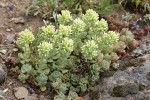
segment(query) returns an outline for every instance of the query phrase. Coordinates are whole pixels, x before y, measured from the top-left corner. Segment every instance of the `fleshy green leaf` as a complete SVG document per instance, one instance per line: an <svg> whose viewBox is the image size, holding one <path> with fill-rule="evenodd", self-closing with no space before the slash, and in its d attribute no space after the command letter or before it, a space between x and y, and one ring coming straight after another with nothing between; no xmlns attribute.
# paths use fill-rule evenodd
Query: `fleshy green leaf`
<svg viewBox="0 0 150 100"><path fill-rule="evenodd" d="M32 69L32 66L28 64L24 64L21 68L21 72L24 73L30 73Z"/></svg>

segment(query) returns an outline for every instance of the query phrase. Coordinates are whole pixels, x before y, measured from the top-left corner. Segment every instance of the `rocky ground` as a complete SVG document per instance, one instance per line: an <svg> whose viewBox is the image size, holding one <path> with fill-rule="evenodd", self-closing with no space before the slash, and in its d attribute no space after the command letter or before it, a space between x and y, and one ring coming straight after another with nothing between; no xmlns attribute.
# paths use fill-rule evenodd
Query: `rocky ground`
<svg viewBox="0 0 150 100"><path fill-rule="evenodd" d="M107 71L101 74L101 78L102 77L99 83L96 87L93 88L93 91L85 96L85 100L150 100L150 35L145 36L147 37L143 37L143 39L140 45L140 46L131 54L135 56L132 58L124 60L120 60L118 64L119 64L119 70L115 71ZM139 57L135 57L136 54Z"/></svg>
<svg viewBox="0 0 150 100"><path fill-rule="evenodd" d="M14 76L10 75L8 75L8 71L11 65L12 66L14 65L12 64L7 64L7 62L8 62L14 58L15 58L15 55L13 55L13 50L15 47L14 42L17 35L26 28L29 28L33 30L34 31L39 27L43 25L43 22L41 18L37 17L30 16L26 16L25 11L27 6L29 6L30 2L30 0L0 0L0 100L3 98L9 100L16 100L24 98L26 100L50 100L45 98L49 98L46 93L40 94L41 95L35 94L35 93L32 88L30 88L27 84L23 84L18 81Z"/></svg>
<svg viewBox="0 0 150 100"><path fill-rule="evenodd" d="M14 43L17 34L26 28L30 28L34 31L39 27L43 25L43 22L41 18L37 17L30 16L26 16L25 12L26 8L30 4L30 0L0 0L0 96L0 100L3 98L7 100L22 100L20 99L27 100L52 100L53 94L53 90L49 86L47 92L42 93L37 87L33 87L27 84L24 84L20 83L18 79L13 74L9 73L8 72L10 67L14 65L16 61L14 53L16 50ZM118 61L119 62L114 63L114 66L112 66L114 70L110 70L102 73L101 78L96 87L93 87L93 89L83 97L83 100L150 100L150 33L147 34L147 35L143 37L138 48L131 53L131 58L126 59ZM10 61L14 63L9 63Z"/></svg>
<svg viewBox="0 0 150 100"><path fill-rule="evenodd" d="M18 34L19 32L24 30L26 28L31 28L32 30L36 30L37 28L38 27L42 25L43 24L42 19L38 18L40 17L35 17L29 16L31 17L26 16L25 11L27 7L28 5L29 7L30 1L31 0L25 0L27 1L21 0L1 0L0 3L0 22L1 20L0 25L0 41L1 45L3 43L7 43L9 44L13 42L14 34ZM7 39L4 39L5 38Z"/></svg>

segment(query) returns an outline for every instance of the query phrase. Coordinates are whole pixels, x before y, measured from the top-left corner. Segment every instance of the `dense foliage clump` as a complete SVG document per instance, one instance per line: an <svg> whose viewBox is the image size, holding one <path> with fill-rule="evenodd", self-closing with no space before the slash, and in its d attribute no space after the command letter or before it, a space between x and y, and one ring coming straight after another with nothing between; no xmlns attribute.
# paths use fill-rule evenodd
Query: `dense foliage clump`
<svg viewBox="0 0 150 100"><path fill-rule="evenodd" d="M18 55L22 64L23 65L19 67L20 71L19 79L23 82L25 82L31 78L35 81L35 85L39 86L42 91L46 90L46 85L49 81L57 93L54 100L75 100L78 95L77 93L85 92L86 91L99 80L99 74L103 71L109 69L111 62L119 59L117 52L122 51L129 45L134 41L132 34L128 32L122 32L122 34L117 33L113 31L108 31L108 22L104 19L99 20L98 14L90 8L85 14L80 17L76 18L72 17L69 11L65 10L57 16L58 18L58 28L52 25L48 25L41 27L37 33L33 35L31 31L27 29L19 34L21 35L16 42L17 46L22 50ZM123 37L129 38L130 41L125 41Z"/></svg>
<svg viewBox="0 0 150 100"><path fill-rule="evenodd" d="M70 11L75 14L78 14L83 13L87 10L89 9L93 9L100 14L108 14L112 13L111 9L115 9L115 8L119 7L119 4L112 4L113 0L32 0L32 2L31 4L28 8L26 12L28 14L40 15L41 16L45 18L53 17L52 16L52 14L56 13L62 10L66 9Z"/></svg>

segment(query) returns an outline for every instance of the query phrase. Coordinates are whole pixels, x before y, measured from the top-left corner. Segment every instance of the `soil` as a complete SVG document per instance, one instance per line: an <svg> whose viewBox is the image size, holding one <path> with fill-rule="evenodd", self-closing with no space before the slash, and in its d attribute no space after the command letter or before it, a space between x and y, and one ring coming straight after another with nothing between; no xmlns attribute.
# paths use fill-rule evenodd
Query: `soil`
<svg viewBox="0 0 150 100"><path fill-rule="evenodd" d="M38 27L43 25L43 22L41 18L40 17L26 16L25 13L26 8L30 5L30 0L25 0L27 1L21 0L1 0L0 3L0 16L1 14L0 19L1 23L0 24L0 32L3 36L3 38L7 36L9 34L18 34L18 33L26 28L31 28L34 32ZM18 23L14 23L16 22L12 20L15 18L17 21L18 19ZM21 19L18 18L21 18L25 21L21 22Z"/></svg>
<svg viewBox="0 0 150 100"><path fill-rule="evenodd" d="M35 31L44 24L42 18L37 16L28 16L25 14L26 8L30 5L31 1L32 0L0 0L0 50L5 48L6 52L7 53L0 54L0 66L1 64L3 68L7 73L9 68L17 63L17 59L15 54L13 54L13 51L15 47L15 40L20 32L27 28L32 29L30 30ZM4 96L5 96L7 100L18 100L15 96L14 94L15 92L14 88L18 87L22 87L22 86L27 88L30 95L30 96L34 98L35 99L24 99L27 100L52 100L54 93L53 89L50 87L48 87L48 91L44 92L40 92L39 88L37 87L29 86L31 85L21 83L13 74L9 73L6 78L6 81L2 84L0 86L0 90L8 89ZM139 58L139 56L143 56L149 54L150 52L150 41L149 35L147 35L141 40L139 40L140 44L138 48L132 54L131 52L132 57L131 59L121 60L120 61L120 70L125 70L129 67L131 66L135 67L139 66L143 66L143 62L145 62L144 58ZM101 16L108 20L108 22L112 22L113 19L114 26L110 27L111 30L111 28L115 30L122 29L120 28L126 27L131 28L130 25L132 22L136 20L136 21L140 19L141 15L137 14L133 14L134 17L129 21L125 21L121 20L120 21L122 14L125 14L125 12L121 12L121 10L117 11L115 11L115 14L110 16L111 15L107 15ZM86 95L82 98L85 100L92 100L91 97L95 96L95 94L96 94L100 94L96 92L92 92L90 95ZM116 99L110 99L113 100L126 100L124 99L114 98ZM96 100L100 97L98 96L96 95L97 99L92 99ZM10 59L13 63L9 63ZM98 99L101 100L105 100L103 99Z"/></svg>
<svg viewBox="0 0 150 100"><path fill-rule="evenodd" d="M14 45L15 38L19 32L23 31L24 29L29 28L33 31L36 31L37 28L43 25L43 23L42 18L38 17L30 16L26 16L25 13L26 8L30 5L31 1L32 0L0 0L0 49L6 49L6 51L7 51L5 55L0 55L0 64L2 64L5 71L7 72L10 65L11 66L14 64L8 64L4 61L9 61L11 58L11 61L14 57L15 59L15 55L11 55L12 53L12 48L16 47ZM17 87L23 86L26 87L30 87L26 84L23 84L17 80L15 76L12 76L11 74L9 75L8 75L4 84L0 85L0 90L8 89L8 90L5 94L5 98L6 96L7 100L17 100L17 99L14 95L14 88ZM35 89L34 91L41 95L36 95L37 98L40 98L36 100L48 100L51 98L46 94L48 93L41 93ZM16 19L17 21L17 22L14 20L12 19ZM6 63L6 67L5 65Z"/></svg>

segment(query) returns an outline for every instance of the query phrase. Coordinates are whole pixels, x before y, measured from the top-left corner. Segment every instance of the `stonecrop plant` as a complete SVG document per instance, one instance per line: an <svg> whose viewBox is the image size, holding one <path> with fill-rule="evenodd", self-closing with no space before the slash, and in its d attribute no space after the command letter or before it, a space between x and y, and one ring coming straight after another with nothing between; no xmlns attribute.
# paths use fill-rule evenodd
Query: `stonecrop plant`
<svg viewBox="0 0 150 100"><path fill-rule="evenodd" d="M119 38L127 35L121 35L113 31L108 31L108 22L104 19L100 19L97 13L90 8L86 13L79 17L74 18L69 11L63 10L58 16L58 27L51 25L52 24L41 27L38 32L33 35L31 31L26 29L20 33L20 36L16 42L17 45L21 50L18 56L22 65L19 67L20 73L18 77L23 83L32 78L32 81L34 81L35 85L39 86L42 91L45 91L47 83L50 82L52 86L57 93L53 100L76 100L79 94L88 91L99 79L100 72L102 72L109 69L111 62L120 59L116 52L124 50L127 47L129 43ZM130 40L135 40L130 35ZM128 33L131 35L133 34Z"/></svg>

